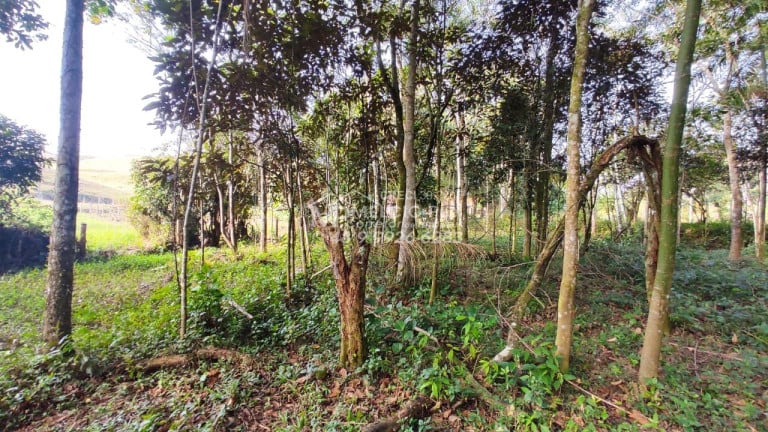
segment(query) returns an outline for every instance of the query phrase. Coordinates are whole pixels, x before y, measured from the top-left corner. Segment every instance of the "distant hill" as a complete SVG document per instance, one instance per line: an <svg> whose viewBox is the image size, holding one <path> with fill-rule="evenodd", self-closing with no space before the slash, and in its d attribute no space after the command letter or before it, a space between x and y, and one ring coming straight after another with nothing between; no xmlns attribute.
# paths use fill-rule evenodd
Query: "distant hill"
<svg viewBox="0 0 768 432"><path fill-rule="evenodd" d="M132 184L130 176L130 170L132 159L128 157L116 158L100 158L84 156L80 162L79 197L79 208L81 212L92 213L118 220L124 219L124 210L132 193ZM42 180L38 185L35 195L39 200L51 202L53 197L55 168L55 163L43 170Z"/></svg>
<svg viewBox="0 0 768 432"><path fill-rule="evenodd" d="M132 194L132 184L130 176L131 158L103 158L83 157L80 162L80 175L79 190L81 202L101 202L107 204L125 204ZM37 197L44 200L52 200L54 185L55 166L51 165L43 170L42 180L38 186Z"/></svg>

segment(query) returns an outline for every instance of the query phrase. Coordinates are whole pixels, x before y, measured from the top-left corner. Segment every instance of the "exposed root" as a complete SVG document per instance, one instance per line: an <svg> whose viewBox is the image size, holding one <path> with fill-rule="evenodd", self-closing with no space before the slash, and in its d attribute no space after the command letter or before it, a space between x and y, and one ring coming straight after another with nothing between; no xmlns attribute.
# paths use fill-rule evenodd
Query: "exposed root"
<svg viewBox="0 0 768 432"><path fill-rule="evenodd" d="M161 369L178 368L186 367L198 361L221 361L226 360L237 364L243 367L248 368L254 365L254 359L247 355L233 350L209 347L197 350L188 354L172 355L158 357L141 362L137 365L137 369L146 373L151 373Z"/></svg>

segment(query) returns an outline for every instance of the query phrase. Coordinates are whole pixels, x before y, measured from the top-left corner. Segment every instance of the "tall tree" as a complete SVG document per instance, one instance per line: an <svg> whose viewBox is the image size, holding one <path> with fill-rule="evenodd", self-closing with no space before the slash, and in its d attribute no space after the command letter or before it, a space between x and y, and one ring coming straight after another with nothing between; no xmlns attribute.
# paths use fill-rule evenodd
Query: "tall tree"
<svg viewBox="0 0 768 432"><path fill-rule="evenodd" d="M84 4L83 0L67 0L65 17L62 55L59 138L55 180L53 223L49 250L47 282L45 291L46 303L43 325L43 338L49 345L55 345L65 336L70 335L72 330L71 309L73 288L74 266L76 255L76 223L78 191L80 134L82 87L82 67Z"/></svg>
<svg viewBox="0 0 768 432"><path fill-rule="evenodd" d="M750 65L757 61L748 49L750 40L754 38L753 28L750 23L760 9L749 7L749 2L727 0L709 0L702 12L702 35L697 54L700 60L696 63L714 95L714 101L719 115L713 117L719 121L722 133L722 142L725 149L731 200L730 216L731 230L729 253L729 261L736 261L740 259L743 245L742 221L743 205L743 195L741 189L741 171L737 155L738 149L735 137L735 132L738 125L733 123L738 111L734 94Z"/></svg>
<svg viewBox="0 0 768 432"><path fill-rule="evenodd" d="M576 28L576 43L572 75L567 130L567 164L565 221L563 247L563 266L558 305L556 345L556 353L560 361L560 369L565 372L569 367L573 330L574 306L574 296L579 255L578 228L578 221L580 202L579 191L580 181L581 109L583 85L589 46L589 24L595 4L595 0L579 0Z"/></svg>
<svg viewBox="0 0 768 432"><path fill-rule="evenodd" d="M414 145L415 137L415 112L416 90L416 75L418 67L417 59L420 0L414 0L411 17L411 31L408 50L408 70L404 93L404 128L403 161L405 165L405 199L403 207L403 216L400 234L400 243L413 240L415 227L416 197L416 187L417 177ZM408 279L407 265L409 261L408 248L400 247L398 256L397 279L400 284Z"/></svg>
<svg viewBox="0 0 768 432"><path fill-rule="evenodd" d="M653 287L646 326L639 370L639 384L645 387L647 380L657 377L660 364L661 345L668 313L668 304L675 264L675 259L677 226L679 158L687 109L688 90L691 78L691 69L701 7L701 0L688 0L686 8L684 24L675 74L674 87L666 145L664 150L661 201L661 219L659 237L659 253L656 276Z"/></svg>

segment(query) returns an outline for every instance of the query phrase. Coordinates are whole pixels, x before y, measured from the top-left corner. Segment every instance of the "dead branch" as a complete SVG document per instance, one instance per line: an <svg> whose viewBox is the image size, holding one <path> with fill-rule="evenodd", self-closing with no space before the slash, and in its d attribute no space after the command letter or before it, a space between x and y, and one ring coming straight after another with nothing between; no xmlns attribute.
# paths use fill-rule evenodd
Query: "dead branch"
<svg viewBox="0 0 768 432"><path fill-rule="evenodd" d="M691 347L686 346L671 342L667 342L671 345L679 348L687 350L694 353L702 353L713 356L728 360L742 361L742 358L735 354L721 353L711 351L703 350L697 348Z"/></svg>
<svg viewBox="0 0 768 432"><path fill-rule="evenodd" d="M236 310L250 320L254 319L253 315L247 312L247 310L242 306L237 303L233 300L229 298L226 302Z"/></svg>

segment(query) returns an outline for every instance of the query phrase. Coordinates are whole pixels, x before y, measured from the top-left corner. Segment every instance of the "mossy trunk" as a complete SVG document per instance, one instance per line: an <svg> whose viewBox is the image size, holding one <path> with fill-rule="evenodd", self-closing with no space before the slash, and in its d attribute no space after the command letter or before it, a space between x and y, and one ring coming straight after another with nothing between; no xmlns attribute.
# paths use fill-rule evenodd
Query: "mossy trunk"
<svg viewBox="0 0 768 432"><path fill-rule="evenodd" d="M685 21L675 75L673 98L664 154L661 199L661 219L659 240L659 261L651 298L645 331L638 376L639 384L644 387L648 380L658 377L661 357L661 348L665 324L667 320L668 301L675 264L676 238L678 203L678 184L680 149L684 129L689 86L691 77L691 67L702 0L688 0L685 15Z"/></svg>
<svg viewBox="0 0 768 432"><path fill-rule="evenodd" d="M564 223L564 242L563 265L558 304L556 343L556 355L559 359L561 372L569 369L573 332L573 322L575 314L574 301L579 255L578 217L581 200L579 196L580 171L581 119L581 109L582 93L589 43L589 25L594 7L595 0L580 0L576 26L576 43L571 84L567 132L567 157L566 204Z"/></svg>

